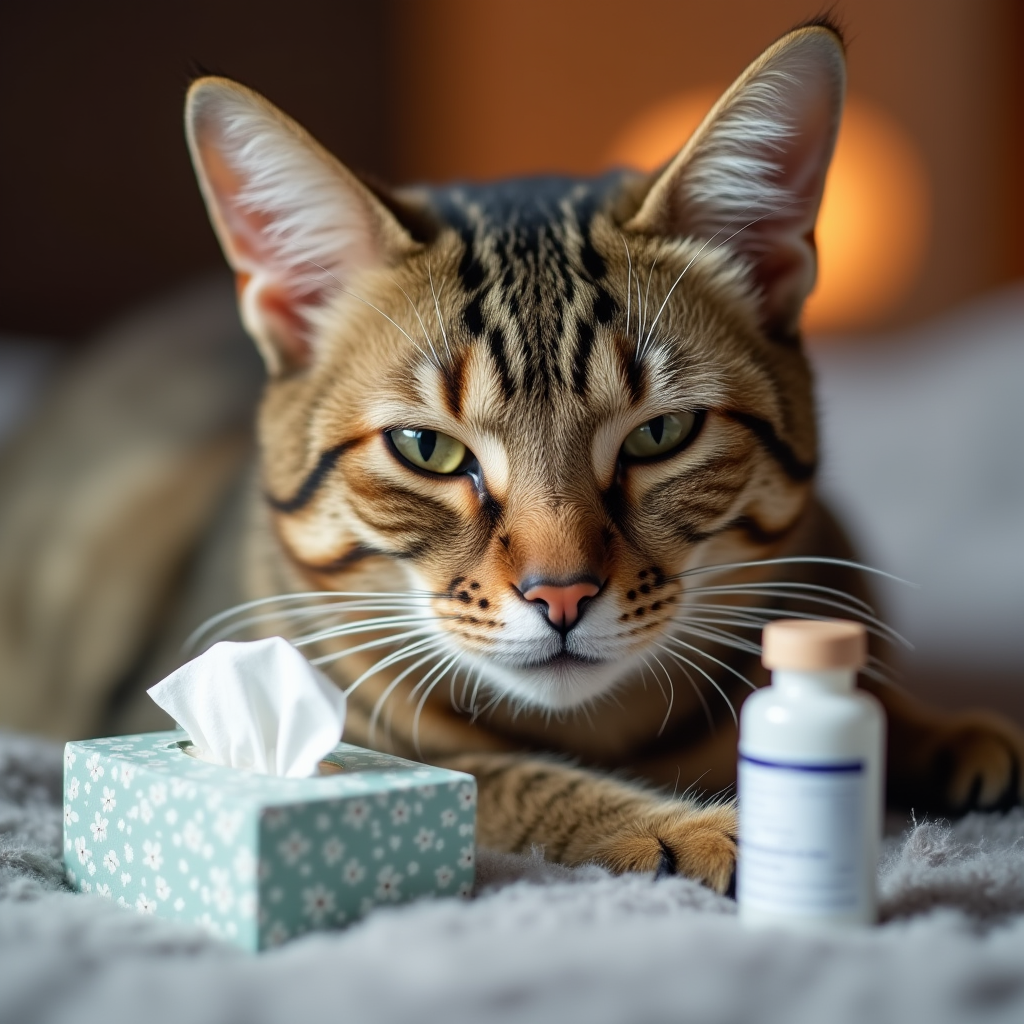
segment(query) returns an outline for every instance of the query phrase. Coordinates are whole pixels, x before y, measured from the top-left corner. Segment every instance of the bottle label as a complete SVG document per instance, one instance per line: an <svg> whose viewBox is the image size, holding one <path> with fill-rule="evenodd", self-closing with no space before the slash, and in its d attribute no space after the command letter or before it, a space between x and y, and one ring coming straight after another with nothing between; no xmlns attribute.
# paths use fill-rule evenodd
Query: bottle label
<svg viewBox="0 0 1024 1024"><path fill-rule="evenodd" d="M738 780L740 845L737 869L737 899L741 905L774 913L812 917L860 911L867 901L864 842L866 769L863 762L809 765L777 762L740 754Z"/></svg>

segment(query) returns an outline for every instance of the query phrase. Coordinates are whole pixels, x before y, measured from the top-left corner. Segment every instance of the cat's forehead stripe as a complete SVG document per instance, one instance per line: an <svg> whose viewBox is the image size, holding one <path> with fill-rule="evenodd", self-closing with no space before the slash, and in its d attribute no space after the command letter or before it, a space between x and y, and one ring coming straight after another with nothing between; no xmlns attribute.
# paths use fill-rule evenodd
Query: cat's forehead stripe
<svg viewBox="0 0 1024 1024"><path fill-rule="evenodd" d="M455 230L463 246L456 272L465 300L460 322L469 335L486 343L505 398L512 398L518 391L550 397L552 391L570 388L580 396L586 396L596 327L612 322L618 306L603 282L608 270L606 263L589 234L593 217L619 182L619 174L588 182L557 178L524 179L486 187L464 186L432 191L431 198L439 215Z"/></svg>

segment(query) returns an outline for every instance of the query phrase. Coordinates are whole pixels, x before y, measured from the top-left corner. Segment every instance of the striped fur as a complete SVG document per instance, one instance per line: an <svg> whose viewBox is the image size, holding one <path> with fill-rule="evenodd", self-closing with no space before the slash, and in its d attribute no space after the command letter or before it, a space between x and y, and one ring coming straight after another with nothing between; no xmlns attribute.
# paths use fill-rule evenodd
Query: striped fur
<svg viewBox="0 0 1024 1024"><path fill-rule="evenodd" d="M548 178L387 194L362 184L266 101L223 79L202 79L189 94L189 132L199 178L227 256L238 273L242 312L273 374L261 410L262 494L254 497L246 582L252 599L308 592L355 594L317 612L317 598L279 606L303 611L251 624L298 638L350 691L349 735L353 740L469 769L481 783L481 840L505 850L540 845L569 864L595 858L614 868L680 870L725 889L736 844L732 807L677 798L595 769L617 770L660 786L718 791L733 779L735 733L730 707L763 678L754 647L715 631L743 624L744 608L809 607L785 598L785 584L829 585L856 593L857 581L812 565L752 567L712 577L739 590L701 597L702 567L798 555L846 555L842 536L812 498L817 449L811 377L796 337L796 318L814 279L813 227L842 99L842 47L833 29L818 24L785 36L748 69L673 162L653 179L625 171L594 180ZM903 748L894 760L895 788L915 792L928 781L937 721L898 696L886 697ZM438 430L461 441L473 456L463 472L443 478L402 462L388 438L395 428ZM591 579L601 588L568 633L552 628L539 604L523 599L521 581ZM669 412L695 415L693 438L672 454L643 464L623 458L622 443L632 429ZM991 803L1019 785L997 764L984 778ZM990 744L1017 754L1017 739L1002 730L969 765L999 761Z"/></svg>

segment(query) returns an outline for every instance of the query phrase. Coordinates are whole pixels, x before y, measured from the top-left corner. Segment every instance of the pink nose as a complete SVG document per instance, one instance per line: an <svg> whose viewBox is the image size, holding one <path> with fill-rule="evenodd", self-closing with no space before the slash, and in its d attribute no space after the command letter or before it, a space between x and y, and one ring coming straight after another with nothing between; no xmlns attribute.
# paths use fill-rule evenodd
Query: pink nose
<svg viewBox="0 0 1024 1024"><path fill-rule="evenodd" d="M546 605L549 620L557 629L567 629L575 623L579 616L579 608L580 602L597 594L600 588L594 582L586 581L564 586L539 583L522 592L524 599L531 602L540 602Z"/></svg>

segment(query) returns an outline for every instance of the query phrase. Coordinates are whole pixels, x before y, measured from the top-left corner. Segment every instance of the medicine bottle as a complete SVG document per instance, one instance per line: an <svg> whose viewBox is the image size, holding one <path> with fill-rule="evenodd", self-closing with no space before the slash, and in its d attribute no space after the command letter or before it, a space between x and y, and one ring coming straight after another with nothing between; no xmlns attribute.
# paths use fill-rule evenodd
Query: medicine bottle
<svg viewBox="0 0 1024 1024"><path fill-rule="evenodd" d="M880 703L855 685L856 672L866 662L867 648L864 626L850 621L778 620L763 630L762 661L772 672L772 684L750 695L741 709L738 784L740 842L737 869L737 896L740 916L745 922L837 925L873 923L876 918L876 875L882 824L885 722Z"/></svg>

